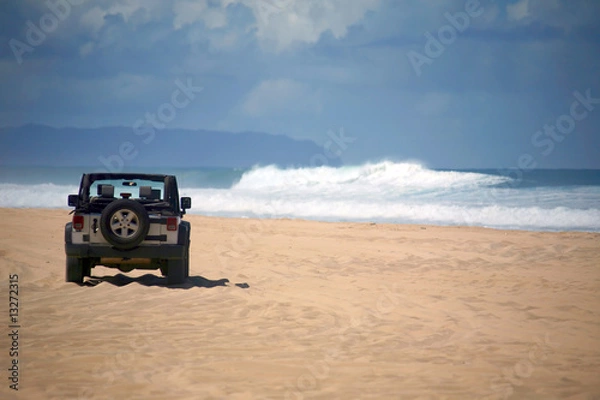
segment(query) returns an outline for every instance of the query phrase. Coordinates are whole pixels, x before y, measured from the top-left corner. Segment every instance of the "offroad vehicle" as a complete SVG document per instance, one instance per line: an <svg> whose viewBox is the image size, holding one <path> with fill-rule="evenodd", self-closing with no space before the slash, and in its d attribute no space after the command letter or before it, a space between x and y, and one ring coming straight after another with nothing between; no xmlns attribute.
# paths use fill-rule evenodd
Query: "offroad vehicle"
<svg viewBox="0 0 600 400"><path fill-rule="evenodd" d="M181 220L185 213L191 206L191 197L179 197L176 177L171 175L128 173L89 173L82 176L78 194L68 195L68 205L74 208L72 221L65 225L66 281L82 283L85 276L91 276L91 269L99 265L127 272L137 269L160 270L163 276L167 276L167 285L183 283L189 275L189 253L191 226L189 222Z"/></svg>

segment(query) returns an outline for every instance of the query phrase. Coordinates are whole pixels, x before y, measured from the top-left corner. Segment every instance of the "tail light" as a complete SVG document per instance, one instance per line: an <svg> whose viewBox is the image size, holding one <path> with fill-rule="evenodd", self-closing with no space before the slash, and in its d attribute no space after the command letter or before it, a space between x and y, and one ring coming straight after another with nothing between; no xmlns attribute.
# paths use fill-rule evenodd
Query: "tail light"
<svg viewBox="0 0 600 400"><path fill-rule="evenodd" d="M72 224L74 229L77 231L83 230L84 226L84 217L81 215L74 215L73 218Z"/></svg>
<svg viewBox="0 0 600 400"><path fill-rule="evenodd" d="M176 217L168 217L167 220L167 231L177 231L178 227L178 222Z"/></svg>

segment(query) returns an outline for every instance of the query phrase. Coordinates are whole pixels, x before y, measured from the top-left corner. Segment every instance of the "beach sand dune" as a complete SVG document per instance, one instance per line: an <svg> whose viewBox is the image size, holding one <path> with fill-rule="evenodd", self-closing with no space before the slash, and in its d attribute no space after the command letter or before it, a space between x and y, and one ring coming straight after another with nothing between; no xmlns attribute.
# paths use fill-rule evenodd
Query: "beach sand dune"
<svg viewBox="0 0 600 400"><path fill-rule="evenodd" d="M98 266L83 286L65 282L64 225L70 218L67 210L0 209L0 271L4 318L0 328L1 398L46 399L248 399L252 398L295 399L393 399L589 399L600 398L600 234L567 232L559 233L490 230L481 228L211 218L193 215L185 216L192 223L191 278L183 285L168 288L158 271L135 271L128 274ZM19 296L19 392L10 389L9 275L18 274Z"/></svg>

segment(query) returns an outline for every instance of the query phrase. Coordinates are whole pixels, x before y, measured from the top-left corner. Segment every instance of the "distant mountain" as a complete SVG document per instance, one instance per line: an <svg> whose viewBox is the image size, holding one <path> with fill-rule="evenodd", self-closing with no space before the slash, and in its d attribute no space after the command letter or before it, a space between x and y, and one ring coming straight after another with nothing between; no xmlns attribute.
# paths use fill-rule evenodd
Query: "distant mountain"
<svg viewBox="0 0 600 400"><path fill-rule="evenodd" d="M329 165L340 165L339 158L327 158L331 153L324 154L324 149L311 140L298 140L285 136L251 132L237 133L201 130L163 129L156 129L149 125L136 128L126 127L107 127L91 129L69 128L54 128L49 126L28 124L20 127L10 127L0 128L0 165L59 166L80 166L101 167L113 171L134 167L249 167L255 165L276 164L282 166L297 166L322 165L324 160Z"/></svg>

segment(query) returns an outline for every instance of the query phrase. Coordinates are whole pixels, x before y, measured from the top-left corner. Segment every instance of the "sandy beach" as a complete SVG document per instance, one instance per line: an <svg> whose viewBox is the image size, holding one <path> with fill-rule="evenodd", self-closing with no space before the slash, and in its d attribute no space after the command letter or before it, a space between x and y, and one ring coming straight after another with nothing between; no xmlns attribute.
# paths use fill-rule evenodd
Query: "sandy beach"
<svg viewBox="0 0 600 400"><path fill-rule="evenodd" d="M98 266L83 285L65 283L64 224L70 220L69 210L0 209L0 263L2 308L0 362L3 373L0 398L37 399L565 399L600 399L600 233L504 231L480 228L212 218L194 215L185 216L192 224L191 276L186 284L169 288L158 270L126 273ZM18 285L17 357L9 356L14 341L9 314L9 282ZM13 358L18 360L18 391L9 388Z"/></svg>

